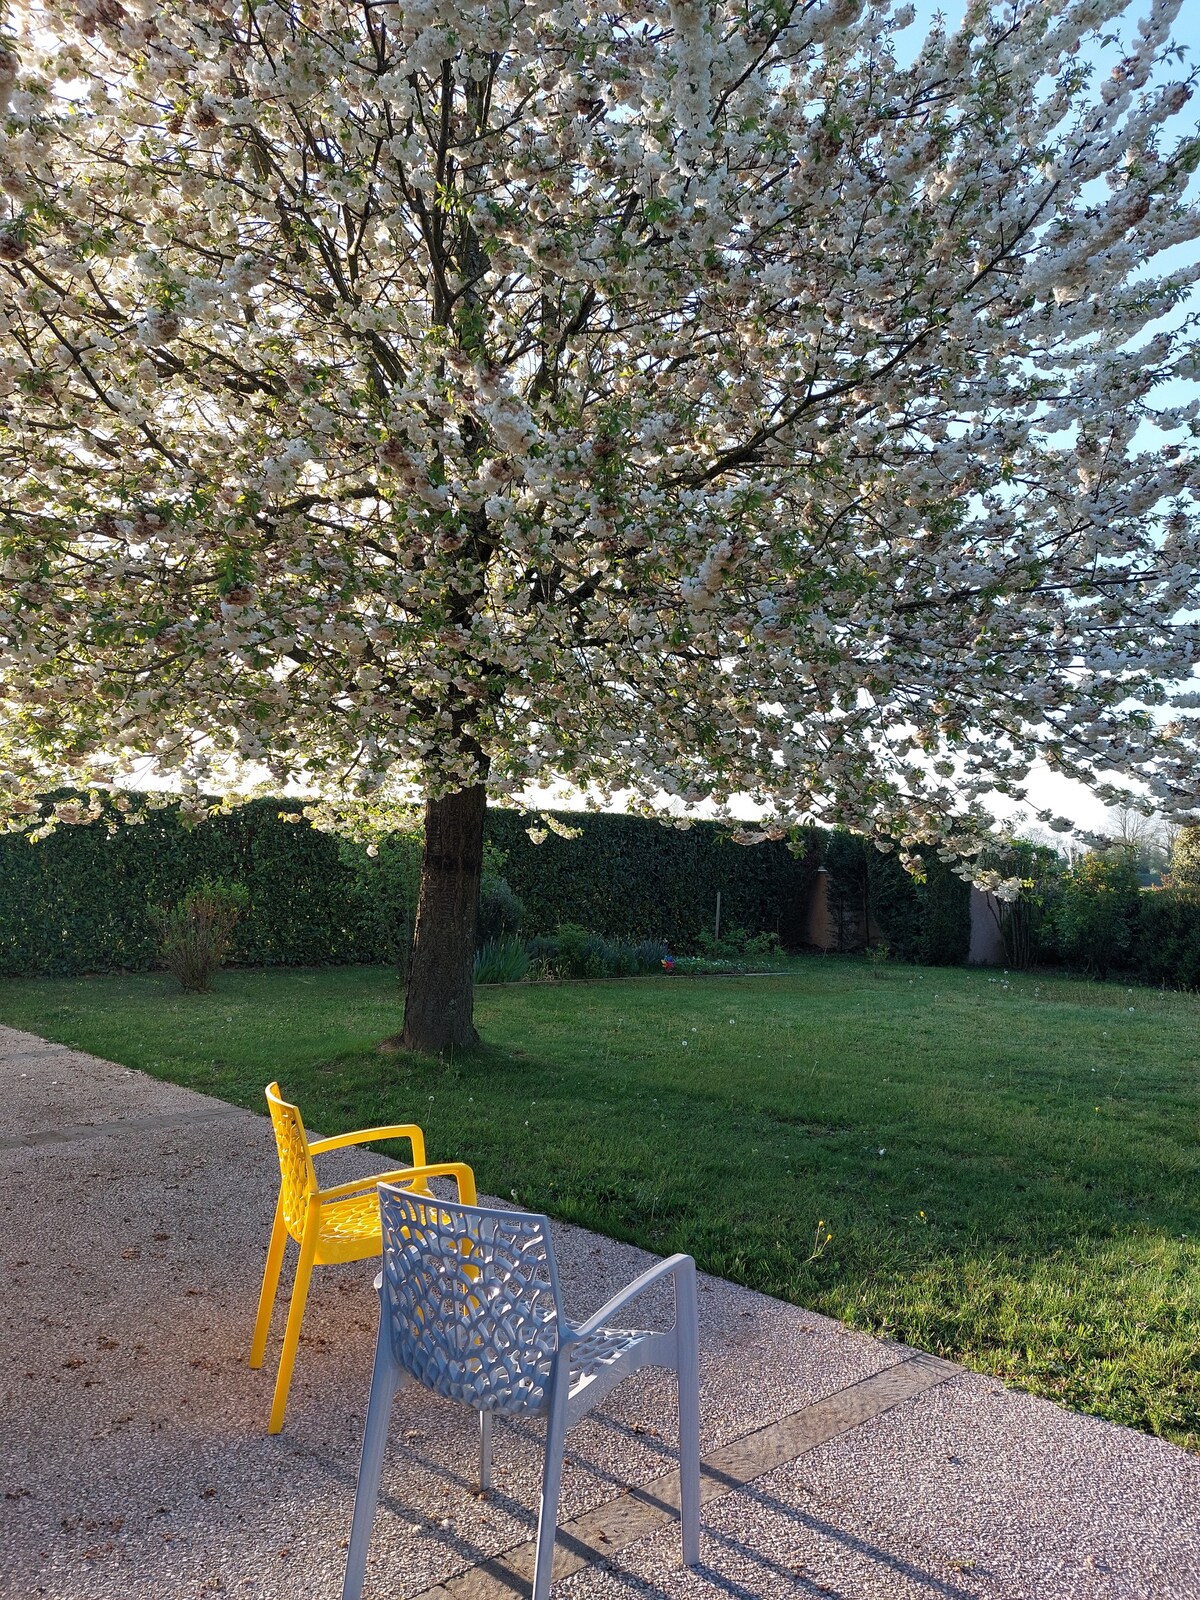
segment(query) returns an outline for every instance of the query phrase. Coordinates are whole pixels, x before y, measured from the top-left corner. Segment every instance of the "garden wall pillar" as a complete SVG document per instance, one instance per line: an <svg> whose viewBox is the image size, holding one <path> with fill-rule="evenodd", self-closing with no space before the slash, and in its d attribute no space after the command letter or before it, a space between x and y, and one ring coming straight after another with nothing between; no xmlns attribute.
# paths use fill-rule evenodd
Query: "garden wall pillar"
<svg viewBox="0 0 1200 1600"><path fill-rule="evenodd" d="M1004 966L1006 955L1000 925L1001 906L992 895L972 886L970 900L971 933L968 960L969 965Z"/></svg>

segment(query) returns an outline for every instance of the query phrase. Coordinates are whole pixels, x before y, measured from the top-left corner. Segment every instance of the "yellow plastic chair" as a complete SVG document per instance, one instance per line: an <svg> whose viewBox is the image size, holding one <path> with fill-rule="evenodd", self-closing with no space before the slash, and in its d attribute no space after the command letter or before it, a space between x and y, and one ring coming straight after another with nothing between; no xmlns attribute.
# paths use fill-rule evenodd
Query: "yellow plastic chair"
<svg viewBox="0 0 1200 1600"><path fill-rule="evenodd" d="M361 1130L309 1143L298 1107L283 1100L276 1082L265 1089L280 1161L281 1181L251 1348L250 1367L261 1368L288 1235L300 1246L268 1430L272 1435L281 1431L313 1266L357 1261L381 1254L381 1228L376 1184L382 1179L424 1195L431 1194L426 1180L437 1175L455 1178L460 1202L474 1204L477 1197L473 1169L462 1163L426 1164L423 1131L415 1125L391 1125ZM322 1191L318 1186L312 1156L359 1144L403 1137L410 1141L413 1166L370 1175Z"/></svg>

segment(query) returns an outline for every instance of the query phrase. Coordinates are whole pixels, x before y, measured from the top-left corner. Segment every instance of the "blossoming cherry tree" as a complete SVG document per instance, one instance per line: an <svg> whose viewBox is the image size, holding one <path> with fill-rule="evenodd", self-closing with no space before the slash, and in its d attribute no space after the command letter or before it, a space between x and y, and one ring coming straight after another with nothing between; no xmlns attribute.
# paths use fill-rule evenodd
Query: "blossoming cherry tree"
<svg viewBox="0 0 1200 1600"><path fill-rule="evenodd" d="M1171 41L1180 0L970 0L961 27L914 38L911 8L859 0L459 0L31 0L0 48L0 437L2 445L0 688L6 816L22 828L95 815L100 800L40 801L55 786L115 795L146 764L175 778L190 806L263 774L322 796L417 794L426 806L426 849L402 1038L425 1051L472 1041L471 968L485 801L556 779L680 818L749 794L773 833L805 818L966 848L990 789L1017 796L1038 758L1116 798L1130 782L1170 810L1193 802L1196 746L1188 699L1197 656L1196 339L1186 300L1197 274L1193 89Z"/></svg>

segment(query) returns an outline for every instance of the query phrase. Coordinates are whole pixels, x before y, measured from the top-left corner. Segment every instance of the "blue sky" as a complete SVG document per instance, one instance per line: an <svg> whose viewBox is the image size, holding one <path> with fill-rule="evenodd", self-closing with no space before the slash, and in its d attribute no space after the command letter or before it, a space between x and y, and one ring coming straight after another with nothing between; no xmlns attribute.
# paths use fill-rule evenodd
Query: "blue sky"
<svg viewBox="0 0 1200 1600"><path fill-rule="evenodd" d="M1185 0L1172 29L1173 39L1190 50L1193 65L1200 50L1200 7L1195 0ZM934 17L941 12L950 24L957 24L966 9L960 0L951 0L948 4L939 5L930 0L914 0L916 15L912 30L912 36L922 35ZM1141 5L1131 4L1130 16L1134 25L1141 16L1148 13L1151 0L1144 0Z"/></svg>

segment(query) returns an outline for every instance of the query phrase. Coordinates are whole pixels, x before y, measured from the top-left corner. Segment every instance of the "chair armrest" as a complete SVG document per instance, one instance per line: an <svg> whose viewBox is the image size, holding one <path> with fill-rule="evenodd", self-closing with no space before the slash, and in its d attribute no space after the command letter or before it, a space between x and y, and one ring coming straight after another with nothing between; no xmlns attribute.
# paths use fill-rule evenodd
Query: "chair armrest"
<svg viewBox="0 0 1200 1600"><path fill-rule="evenodd" d="M399 1168L371 1175L327 1189L319 1190L316 1197L320 1203L349 1197L384 1182L407 1188L430 1177L446 1176L455 1178L460 1202L473 1205L478 1199L473 1171L468 1164L451 1162Z"/></svg>
<svg viewBox="0 0 1200 1600"><path fill-rule="evenodd" d="M418 1125L388 1125L359 1130L310 1142L309 1147L310 1154L314 1155L369 1142L381 1142L388 1139L405 1138L410 1141L414 1165L424 1165L426 1154L423 1133Z"/></svg>
<svg viewBox="0 0 1200 1600"><path fill-rule="evenodd" d="M695 1261L688 1255L680 1253L655 1264L622 1289L572 1333L571 1341L586 1338L607 1324L614 1315L650 1288L669 1276L674 1280L682 1273L695 1273ZM678 1308L678 1287L676 1287L676 1303Z"/></svg>

